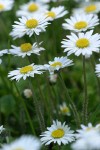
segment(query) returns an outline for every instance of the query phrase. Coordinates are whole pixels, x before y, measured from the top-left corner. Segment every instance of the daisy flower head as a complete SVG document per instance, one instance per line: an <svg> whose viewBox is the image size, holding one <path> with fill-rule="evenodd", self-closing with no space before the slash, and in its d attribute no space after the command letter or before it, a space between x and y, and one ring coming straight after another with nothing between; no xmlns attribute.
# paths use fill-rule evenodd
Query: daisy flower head
<svg viewBox="0 0 100 150"><path fill-rule="evenodd" d="M16 13L17 16L33 16L34 14L38 14L43 13L47 8L48 10L48 6L47 5L43 5L42 3L30 1L30 2L27 3L21 6L20 7L20 11L19 9Z"/></svg>
<svg viewBox="0 0 100 150"><path fill-rule="evenodd" d="M8 53L9 52L5 49L6 50L1 50L0 53L0 57L3 56L3 55ZM2 61L0 58L0 63L1 65Z"/></svg>
<svg viewBox="0 0 100 150"><path fill-rule="evenodd" d="M4 126L2 124L0 127L0 135L2 132L3 131L6 129L2 127Z"/></svg>
<svg viewBox="0 0 100 150"><path fill-rule="evenodd" d="M74 131L69 129L71 128L67 126L69 125L65 125L65 121L63 124L59 121L57 120L52 122L54 123L50 126L52 127L48 127L47 130L48 131L43 132L42 135L39 135L43 138L39 139L42 141L42 144L48 145L53 142L54 143L58 143L56 144L61 145L62 142L64 145L69 143L70 142L74 141L75 140L74 135Z"/></svg>
<svg viewBox="0 0 100 150"><path fill-rule="evenodd" d="M65 102L63 102L59 107L60 111L59 112L60 114L70 116L71 115L69 107L67 106Z"/></svg>
<svg viewBox="0 0 100 150"><path fill-rule="evenodd" d="M30 64L32 65L25 66L21 68L19 68L16 70L9 72L8 77L12 79L10 80L14 80L15 79L17 81L19 81L22 77L25 81L27 77L34 77L34 74L42 74L43 73L42 69L43 69L42 65L38 65Z"/></svg>
<svg viewBox="0 0 100 150"><path fill-rule="evenodd" d="M14 0L0 0L0 12L7 11L11 10L13 6Z"/></svg>
<svg viewBox="0 0 100 150"><path fill-rule="evenodd" d="M84 5L82 2L81 8L77 8L73 9L73 14L81 14L82 16L83 13L88 14L96 14L100 12L100 2L96 2L94 3L88 3L87 5L83 6Z"/></svg>
<svg viewBox="0 0 100 150"><path fill-rule="evenodd" d="M60 57L56 57L55 56L54 61L49 61L49 64L45 64L44 66L45 70L49 70L50 74L54 74L54 71L57 71L63 68L73 65L73 61L71 60L66 57L62 57L64 56Z"/></svg>
<svg viewBox="0 0 100 150"><path fill-rule="evenodd" d="M84 8L84 12L88 14L90 13L93 14L91 13L96 13L100 12L100 2L94 2L96 3L91 3L90 5L90 3L86 6Z"/></svg>
<svg viewBox="0 0 100 150"><path fill-rule="evenodd" d="M96 64L95 71L96 74L99 78L100 76L100 64ZM99 60L100 60L100 59L99 58Z"/></svg>
<svg viewBox="0 0 100 150"><path fill-rule="evenodd" d="M9 144L4 144L1 149L2 150L20 150L18 149L23 150L29 150L27 149L34 150L32 149L36 150L40 150L41 146L41 144L40 140L33 136L29 135L24 135L22 136L11 143Z"/></svg>
<svg viewBox="0 0 100 150"><path fill-rule="evenodd" d="M71 146L73 150L100 150L100 135L96 134L91 134L89 137L81 138L77 140L76 141L76 142L71 145L73 146Z"/></svg>
<svg viewBox="0 0 100 150"><path fill-rule="evenodd" d="M49 18L50 21L52 21L52 20L60 18L67 14L68 12L69 11L65 10L64 6L60 6L56 7L51 8L51 10L50 11L46 11L45 14L46 17Z"/></svg>
<svg viewBox="0 0 100 150"><path fill-rule="evenodd" d="M65 36L68 38L64 39L63 39L62 43L61 41L62 45L61 47L64 48L64 52L69 52L67 53L68 55L68 56L72 54L73 53L77 56L81 55L81 54L87 57L90 57L91 56L93 51L95 52L99 52L100 42L100 34L96 33L97 34L92 35L93 31L94 30L89 31L85 33L81 33L81 32L77 35L73 33L72 32L70 36Z"/></svg>
<svg viewBox="0 0 100 150"><path fill-rule="evenodd" d="M13 25L13 29L11 33L10 34L14 39L23 37L24 35L28 35L30 37L34 34L39 35L41 31L42 32L46 31L46 29L45 29L49 23L48 22L49 18L47 18L43 15L35 15L32 17L30 16L19 18L19 22L17 21L15 21L15 25Z"/></svg>
<svg viewBox="0 0 100 150"><path fill-rule="evenodd" d="M98 25L99 24L99 20L97 15L89 14L90 15L82 14L80 15L78 14L75 15L70 17L70 19L65 19L66 23L63 23L62 25L65 30L71 30L77 32L86 31L86 30L94 28L94 26Z"/></svg>
<svg viewBox="0 0 100 150"><path fill-rule="evenodd" d="M45 50L43 47L38 47L38 45L36 42L32 44L30 43L24 43L22 44L18 47L17 47L13 45L11 47L13 48L9 50L10 54L12 54L16 56L21 56L23 58L26 56L30 56L32 54L40 55L40 53L38 52ZM41 43L38 44L41 45L42 41Z"/></svg>
<svg viewBox="0 0 100 150"><path fill-rule="evenodd" d="M98 124L95 126L94 126L90 123L89 122L87 126L86 126L82 124L81 125L81 129L77 130L77 132L76 137L79 138L83 138L87 136L87 137L91 135L92 134L96 134L94 133L98 134L100 131L100 124Z"/></svg>
<svg viewBox="0 0 100 150"><path fill-rule="evenodd" d="M100 148L100 124L97 124L95 127L91 125L93 124L89 123L88 122L88 126L82 125L81 126L82 129L78 130L77 129L78 134L76 134L77 139L78 138L75 143L72 144L72 149L75 150L95 150L93 149L99 150Z"/></svg>

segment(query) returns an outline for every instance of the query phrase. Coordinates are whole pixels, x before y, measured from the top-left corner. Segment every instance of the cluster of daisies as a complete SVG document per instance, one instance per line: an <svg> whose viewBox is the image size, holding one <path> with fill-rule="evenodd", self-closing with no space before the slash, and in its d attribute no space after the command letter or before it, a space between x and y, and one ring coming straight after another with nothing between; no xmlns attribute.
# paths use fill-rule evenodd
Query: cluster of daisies
<svg viewBox="0 0 100 150"><path fill-rule="evenodd" d="M42 145L42 144L49 145L52 143L57 144L60 146L62 144L66 145L67 144L76 140L71 146L72 149L75 150L99 150L100 148L100 124L98 124L95 126L94 126L90 123L86 126L82 124L81 125L81 129L76 130L76 132L75 132L68 127L68 125L66 125L64 121L63 125L60 121L57 120L52 122L54 123L49 128L48 126L47 131L43 132L40 136L41 137L40 139L34 136L30 135L24 135L14 141L9 144L3 144L1 149L0 150L13 150L15 149L20 150L18 149L25 150L29 149L31 150L35 149L36 150L40 150ZM0 131L0 135L3 130L4 130L3 126L1 126L0 129L1 133Z"/></svg>

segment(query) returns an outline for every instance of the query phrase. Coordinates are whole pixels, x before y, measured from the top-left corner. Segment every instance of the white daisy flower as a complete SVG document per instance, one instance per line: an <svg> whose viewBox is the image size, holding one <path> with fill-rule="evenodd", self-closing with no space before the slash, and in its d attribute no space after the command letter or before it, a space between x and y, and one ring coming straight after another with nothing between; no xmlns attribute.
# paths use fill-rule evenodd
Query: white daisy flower
<svg viewBox="0 0 100 150"><path fill-rule="evenodd" d="M45 66L44 64L45 70L49 70L50 74L54 74L54 71L58 71L59 69L67 67L73 65L73 61L69 59L66 57L62 57L64 56L60 57L56 57L55 56L54 61L49 61L49 64L45 64Z"/></svg>
<svg viewBox="0 0 100 150"><path fill-rule="evenodd" d="M21 6L20 7L20 11L19 9L16 13L17 16L34 16L32 15L36 14L40 13L38 14L43 13L47 8L48 10L48 6L46 5L44 5L41 3L31 1Z"/></svg>
<svg viewBox="0 0 100 150"><path fill-rule="evenodd" d="M43 132L42 135L39 135L43 137L39 140L41 140L43 144L48 145L53 142L54 143L58 143L56 144L61 145L62 142L64 145L68 144L68 143L73 141L75 140L74 136L73 132L74 134L74 131L69 129L71 128L67 126L69 125L65 125L65 121L62 125L61 122L57 121L53 121L53 125L50 126L52 127L48 127L47 130L48 131Z"/></svg>
<svg viewBox="0 0 100 150"><path fill-rule="evenodd" d="M96 2L94 3L90 3L87 5L83 7L83 3L82 6L82 8L79 8L73 9L73 14L83 14L81 13L90 14L95 14L100 12L100 2Z"/></svg>
<svg viewBox="0 0 100 150"><path fill-rule="evenodd" d="M60 111L59 112L60 114L70 116L71 115L69 107L67 106L65 102L63 102L59 107Z"/></svg>
<svg viewBox="0 0 100 150"><path fill-rule="evenodd" d="M3 131L6 129L2 127L4 126L3 125L1 126L0 127L0 135L2 132Z"/></svg>
<svg viewBox="0 0 100 150"><path fill-rule="evenodd" d="M11 143L9 144L4 144L1 149L2 150L20 150L18 149L23 150L29 150L27 149L34 150L40 150L41 146L41 144L40 140L33 136L29 135L24 135L22 136Z"/></svg>
<svg viewBox="0 0 100 150"><path fill-rule="evenodd" d="M1 50L0 53L0 57L3 56L3 55L8 53L9 52L5 49L6 50ZM0 63L1 65L2 61L0 58Z"/></svg>
<svg viewBox="0 0 100 150"><path fill-rule="evenodd" d="M88 14L91 13L96 13L100 12L100 2L94 2L96 3L92 3L84 7L84 12Z"/></svg>
<svg viewBox="0 0 100 150"><path fill-rule="evenodd" d="M64 47L64 52L69 52L67 53L68 55L68 56L72 54L73 53L75 53L76 56L79 56L81 54L87 57L90 57L91 56L93 51L95 52L99 52L100 42L100 34L97 33L93 35L92 36L93 30L90 31L85 33L78 33L78 35L77 35L73 33L72 32L70 36L65 36L69 39L65 39L61 42L62 44L63 49Z"/></svg>
<svg viewBox="0 0 100 150"><path fill-rule="evenodd" d="M14 0L0 0L0 12L7 11L11 10L13 6Z"/></svg>
<svg viewBox="0 0 100 150"><path fill-rule="evenodd" d="M100 64L97 64L95 68L95 72L99 78L100 76ZM100 62L100 59L99 60Z"/></svg>
<svg viewBox="0 0 100 150"><path fill-rule="evenodd" d="M85 30L90 29L95 28L93 27L99 24L99 20L97 15L89 14L90 15L83 14L81 15L77 14L74 16L70 17L70 19L65 19L66 23L63 23L62 25L65 30L71 30L76 32L87 31Z"/></svg>
<svg viewBox="0 0 100 150"><path fill-rule="evenodd" d="M86 126L82 124L81 125L81 129L77 130L77 132L76 137L79 138L85 138L83 137L87 136L92 133L92 134L95 133L99 133L100 131L100 124L98 124L95 126L94 126L90 123L89 122L87 126Z"/></svg>
<svg viewBox="0 0 100 150"><path fill-rule="evenodd" d="M10 54L12 54L16 56L21 56L23 58L26 56L30 56L32 54L40 55L40 53L38 52L45 50L44 48L40 47L37 46L39 45L35 42L34 44L33 42L33 46L31 43L24 43L19 46L21 47L17 47L13 45L11 47L13 48L9 50ZM38 44L41 45L41 43Z"/></svg>
<svg viewBox="0 0 100 150"><path fill-rule="evenodd" d="M44 69L43 68L42 65L36 65L32 64L21 68L19 68L16 70L9 72L8 77L12 78L10 79L12 80L16 79L14 80L19 81L22 77L25 81L27 77L34 77L34 74L41 74L44 72L40 70Z"/></svg>
<svg viewBox="0 0 100 150"><path fill-rule="evenodd" d="M25 34L29 36L30 37L35 33L37 35L41 34L39 33L42 32L46 31L45 29L49 23L48 24L48 20L49 18L44 17L46 16L40 15L35 15L32 17L30 16L19 18L19 22L17 21L15 21L15 25L13 25L13 29L11 33L10 34L14 39L23 37Z"/></svg>
<svg viewBox="0 0 100 150"><path fill-rule="evenodd" d="M100 135L98 134L92 134L92 133L87 137L76 140L76 142L72 144L72 149L75 150L100 150Z"/></svg>
<svg viewBox="0 0 100 150"><path fill-rule="evenodd" d="M64 6L60 6L56 7L51 8L51 10L50 11L46 11L45 14L45 15L48 19L49 16L49 20L53 21L52 20L60 18L67 14L68 12L69 11L65 10Z"/></svg>

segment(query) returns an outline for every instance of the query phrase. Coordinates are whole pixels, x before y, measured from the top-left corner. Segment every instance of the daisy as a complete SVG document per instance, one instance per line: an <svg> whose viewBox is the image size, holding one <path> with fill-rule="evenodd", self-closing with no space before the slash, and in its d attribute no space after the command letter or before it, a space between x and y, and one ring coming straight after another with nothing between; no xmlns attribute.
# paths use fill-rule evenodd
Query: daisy
<svg viewBox="0 0 100 150"><path fill-rule="evenodd" d="M18 149L23 150L29 150L27 149L34 150L40 150L41 144L40 140L33 136L29 135L24 135L22 136L11 143L9 144L4 144L1 149L2 150L20 150Z"/></svg>
<svg viewBox="0 0 100 150"><path fill-rule="evenodd" d="M97 64L95 70L96 70L95 72L99 78L100 76L100 64ZM100 60L100 59L99 58L99 60Z"/></svg>
<svg viewBox="0 0 100 150"><path fill-rule="evenodd" d="M92 3L84 7L84 12L88 14L91 13L98 13L100 10L100 2L94 2L96 3Z"/></svg>
<svg viewBox="0 0 100 150"><path fill-rule="evenodd" d="M34 17L29 16L25 17L19 18L19 22L17 21L15 21L15 25L13 25L13 29L11 33L10 34L14 39L23 37L24 35L28 35L30 37L35 33L37 35L41 34L39 33L42 32L46 31L45 29L49 23L48 22L48 18L44 17L46 16L38 15L34 15Z"/></svg>
<svg viewBox="0 0 100 150"><path fill-rule="evenodd" d="M58 143L56 144L61 145L62 142L64 145L69 143L70 142L74 141L75 140L74 136L73 132L74 134L74 131L69 129L71 128L67 126L69 125L65 125L65 121L62 125L61 122L57 121L53 121L53 123L50 128L49 126L47 129L47 131L43 132L42 135L39 136L42 136L41 140L43 144L48 145L53 142L54 143Z"/></svg>
<svg viewBox="0 0 100 150"><path fill-rule="evenodd" d="M0 127L0 135L2 132L3 131L6 129L2 127L4 126L3 125L1 126Z"/></svg>
<svg viewBox="0 0 100 150"><path fill-rule="evenodd" d="M33 43L33 45L30 43L24 43L19 46L21 47L17 47L13 45L11 47L13 48L9 50L10 54L12 54L16 56L21 56L23 58L26 56L30 56L32 53L37 55L41 55L40 54L39 52L45 50L44 48L40 47L39 48L37 43ZM38 44L41 45L41 43Z"/></svg>
<svg viewBox="0 0 100 150"><path fill-rule="evenodd" d="M79 56L81 54L87 57L90 57L91 56L93 51L95 52L99 52L100 42L100 34L97 33L93 35L92 36L93 30L90 31L85 33L78 33L78 35L77 35L73 33L72 32L70 36L65 36L69 39L65 39L61 42L62 44L63 49L64 47L64 52L69 52L67 53L68 55L68 56L72 54L73 53L75 53L76 56Z"/></svg>
<svg viewBox="0 0 100 150"><path fill-rule="evenodd" d="M0 12L7 11L11 10L14 2L14 0L0 0Z"/></svg>
<svg viewBox="0 0 100 150"><path fill-rule="evenodd" d="M1 50L0 53L0 57L3 56L3 55L8 53L9 52L5 49L6 50ZM0 63L1 65L2 61L0 58Z"/></svg>
<svg viewBox="0 0 100 150"><path fill-rule="evenodd" d="M81 126L82 129L78 130L77 129L78 134L76 134L77 139L78 138L74 144L72 144L72 149L75 150L95 150L93 149L99 150L100 148L100 124L97 124L95 127L91 125L93 124L89 123L88 122L88 126L82 125Z"/></svg>
<svg viewBox="0 0 100 150"><path fill-rule="evenodd" d="M62 25L65 30L68 29L66 30L71 30L76 32L87 31L85 30L90 29L95 28L93 27L99 24L99 20L97 15L90 14L88 15L83 14L81 15L77 14L74 16L70 17L70 19L65 19L66 23L63 23Z"/></svg>
<svg viewBox="0 0 100 150"><path fill-rule="evenodd" d="M49 61L49 64L45 64L45 66L44 64L45 70L49 70L50 74L54 74L54 71L57 71L61 69L62 68L63 68L73 65L72 61L73 63L73 61L69 59L66 58L68 57L62 57L64 56L60 57L56 57L55 56L54 61Z"/></svg>
<svg viewBox="0 0 100 150"><path fill-rule="evenodd" d="M100 150L100 135L98 134L92 134L92 133L87 137L76 140L76 142L72 144L72 149L75 150Z"/></svg>
<svg viewBox="0 0 100 150"><path fill-rule="evenodd" d="M98 124L95 126L94 126L90 123L89 122L87 126L86 126L82 124L81 125L81 129L77 130L77 132L76 137L79 138L83 138L83 137L88 135L92 133L92 134L96 132L97 133L99 133L100 129L100 124Z"/></svg>
<svg viewBox="0 0 100 150"><path fill-rule="evenodd" d="M100 12L100 2L96 2L94 3L89 3L87 6L86 4L83 8L83 2L82 4L82 8L79 8L73 9L73 14L84 14L82 13L89 14L95 14Z"/></svg>
<svg viewBox="0 0 100 150"><path fill-rule="evenodd" d="M63 102L62 105L59 106L60 112L59 110L60 114L61 114L69 116L71 115L69 107L67 106L65 102Z"/></svg>
<svg viewBox="0 0 100 150"><path fill-rule="evenodd" d="M20 7L20 8L21 9L16 12L17 16L33 16L35 14L39 13L39 14L44 12L48 7L47 5L44 5L38 2L35 2L31 1L25 4Z"/></svg>
<svg viewBox="0 0 100 150"><path fill-rule="evenodd" d="M40 70L44 69L43 68L42 65L36 65L32 64L21 68L19 68L16 70L9 72L8 77L12 78L10 79L12 80L16 79L14 80L19 81L22 77L25 81L27 77L34 77L34 74L41 74L44 72Z"/></svg>
<svg viewBox="0 0 100 150"><path fill-rule="evenodd" d="M67 14L68 12L69 11L65 10L64 6L60 6L56 7L51 8L51 10L50 11L46 11L45 14L45 15L48 19L49 16L49 20L53 21L52 20L60 18Z"/></svg>

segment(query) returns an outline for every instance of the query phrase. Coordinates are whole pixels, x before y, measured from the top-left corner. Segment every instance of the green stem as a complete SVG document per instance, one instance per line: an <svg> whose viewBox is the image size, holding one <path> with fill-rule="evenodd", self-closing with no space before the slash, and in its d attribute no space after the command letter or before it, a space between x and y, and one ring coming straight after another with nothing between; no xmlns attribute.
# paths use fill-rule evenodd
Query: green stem
<svg viewBox="0 0 100 150"><path fill-rule="evenodd" d="M78 115L77 109L69 94L68 91L68 90L62 77L60 73L59 76L59 77L64 88L66 92L66 97L69 101L72 107L72 109L75 119L77 127L78 126L80 125L80 120L79 113Z"/></svg>
<svg viewBox="0 0 100 150"><path fill-rule="evenodd" d="M86 124L88 119L88 103L87 90L87 86L86 73L86 69L85 60L85 56L83 56L83 71L84 85L84 95L83 108L83 123Z"/></svg>
<svg viewBox="0 0 100 150"><path fill-rule="evenodd" d="M32 133L36 135L33 125L32 121L31 120L30 116L25 103L23 98L21 96L16 84L14 82L14 85L18 93L23 106L26 113L27 118L29 122L32 132Z"/></svg>
<svg viewBox="0 0 100 150"><path fill-rule="evenodd" d="M39 105L37 101L37 99L33 88L31 78L29 78L29 84L32 91L32 95L33 101L35 107L36 113L39 123L41 131L44 131L45 129L45 127L44 118Z"/></svg>

